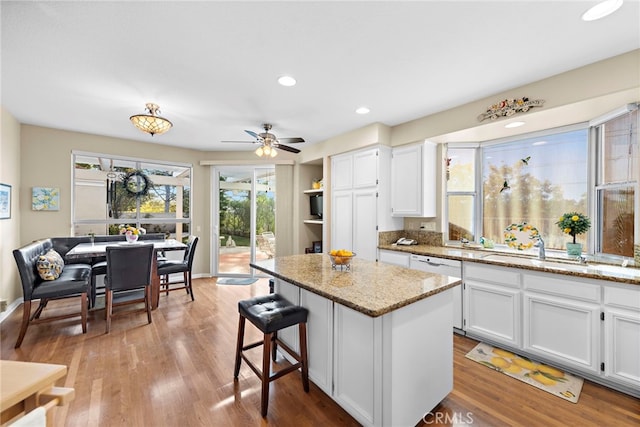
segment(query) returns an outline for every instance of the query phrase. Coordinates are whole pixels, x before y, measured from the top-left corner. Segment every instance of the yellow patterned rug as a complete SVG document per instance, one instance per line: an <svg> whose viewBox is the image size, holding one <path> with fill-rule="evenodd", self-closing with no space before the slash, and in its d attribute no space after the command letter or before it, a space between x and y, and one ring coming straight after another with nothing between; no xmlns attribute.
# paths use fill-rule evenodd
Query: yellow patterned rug
<svg viewBox="0 0 640 427"><path fill-rule="evenodd" d="M553 367L484 343L480 343L466 355L466 357L495 370L545 391L560 397L573 403L577 403L583 384L583 379Z"/></svg>

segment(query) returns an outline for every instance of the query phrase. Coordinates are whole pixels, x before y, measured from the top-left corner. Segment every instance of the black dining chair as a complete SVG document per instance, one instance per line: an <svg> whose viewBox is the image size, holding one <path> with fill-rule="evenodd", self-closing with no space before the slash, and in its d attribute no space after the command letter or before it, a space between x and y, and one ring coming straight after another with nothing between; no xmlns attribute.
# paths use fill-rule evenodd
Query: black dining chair
<svg viewBox="0 0 640 427"><path fill-rule="evenodd" d="M195 251L199 238L196 236L189 236L183 259L179 260L163 259L158 261L157 268L157 272L161 279L161 283L167 295L171 291L183 289L191 296L193 302L194 296L192 286L192 268ZM183 273L183 280L171 282L170 275L176 273ZM182 286L171 286L176 284L185 284Z"/></svg>
<svg viewBox="0 0 640 427"><path fill-rule="evenodd" d="M110 333L111 318L115 315L146 311L148 323L152 323L151 312L151 279L154 250L154 244L137 244L131 245L107 246L106 252L105 301L106 333ZM146 305L144 309L113 312L114 307L142 302Z"/></svg>

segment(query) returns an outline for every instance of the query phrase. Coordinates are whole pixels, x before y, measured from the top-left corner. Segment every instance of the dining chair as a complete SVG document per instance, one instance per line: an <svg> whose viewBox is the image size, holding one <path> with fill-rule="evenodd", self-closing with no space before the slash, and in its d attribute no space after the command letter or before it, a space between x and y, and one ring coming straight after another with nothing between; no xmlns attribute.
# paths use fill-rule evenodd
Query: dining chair
<svg viewBox="0 0 640 427"><path fill-rule="evenodd" d="M111 318L116 315L146 311L148 323L152 323L151 312L151 279L154 250L154 244L129 245L107 246L106 252L105 301L106 333L110 333ZM114 307L138 303L142 302L146 305L144 309L113 312Z"/></svg>
<svg viewBox="0 0 640 427"><path fill-rule="evenodd" d="M191 296L193 302L194 296L192 286L192 268L195 251L199 238L196 236L189 236L183 259L179 260L164 259L158 260L157 267L157 273L162 279L161 283L167 295L171 291L183 289ZM183 273L183 280L170 282L170 275L176 273ZM174 287L170 286L177 284L185 284L182 286Z"/></svg>

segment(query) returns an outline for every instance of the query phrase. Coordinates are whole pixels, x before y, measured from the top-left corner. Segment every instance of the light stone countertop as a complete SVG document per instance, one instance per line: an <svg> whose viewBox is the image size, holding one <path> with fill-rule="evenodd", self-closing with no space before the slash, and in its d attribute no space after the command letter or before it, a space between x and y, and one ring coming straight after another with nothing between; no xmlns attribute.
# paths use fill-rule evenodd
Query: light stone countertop
<svg viewBox="0 0 640 427"><path fill-rule="evenodd" d="M251 266L259 270L372 317L380 316L458 285L462 282L459 278L418 271L396 266L353 258L349 271L337 269L333 269L329 256L325 254L306 254L281 257L251 263Z"/></svg>
<svg viewBox="0 0 640 427"><path fill-rule="evenodd" d="M480 249L458 247L421 245L404 246L387 244L389 245L379 245L379 249L389 250L413 254L489 264L505 267L519 268L536 271L541 271L571 276L611 281L636 285L640 285L640 269L635 268L593 263L581 264L564 260L547 258L543 261L531 256L509 252L503 252Z"/></svg>

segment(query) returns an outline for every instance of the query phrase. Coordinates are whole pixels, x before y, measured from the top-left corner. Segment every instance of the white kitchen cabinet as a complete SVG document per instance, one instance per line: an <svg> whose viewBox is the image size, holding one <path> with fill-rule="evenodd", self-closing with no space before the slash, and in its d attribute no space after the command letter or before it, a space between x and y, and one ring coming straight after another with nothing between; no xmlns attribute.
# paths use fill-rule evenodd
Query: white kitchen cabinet
<svg viewBox="0 0 640 427"><path fill-rule="evenodd" d="M361 188L374 187L378 185L379 173L379 161L380 151L386 149L382 148L370 149L353 153L353 188L357 189Z"/></svg>
<svg viewBox="0 0 640 427"><path fill-rule="evenodd" d="M414 426L425 414L426 408L434 408L453 388L453 344L452 323L446 320L452 317L452 293L450 289L379 317L373 318L334 302L334 389L332 397L363 426Z"/></svg>
<svg viewBox="0 0 640 427"><path fill-rule="evenodd" d="M381 342L375 343L376 329L380 329L381 318L373 318L339 304L334 304L335 327L334 332L335 347L334 367L335 371L334 398L339 404L358 419L363 424L374 425L379 418L374 412L376 405L375 385L380 383L381 379L380 358L375 357L381 349L376 349L376 343L379 347Z"/></svg>
<svg viewBox="0 0 640 427"><path fill-rule="evenodd" d="M331 216L331 247L337 249L347 249L352 250L354 233L353 230L354 225L353 204L353 192L349 190L332 191ZM327 248L324 252L327 252L331 249Z"/></svg>
<svg viewBox="0 0 640 427"><path fill-rule="evenodd" d="M332 167L331 174L332 191L331 196L331 248L354 250L359 258L375 261L377 257L377 236L379 231L398 230L403 228L402 218L392 218L390 204L390 161L391 149L386 145L333 156L331 162Z"/></svg>
<svg viewBox="0 0 640 427"><path fill-rule="evenodd" d="M465 320L463 326L467 334L480 338L484 338L497 343L503 343L513 347L520 347L520 290L510 287L481 282L471 279L465 279L464 302Z"/></svg>
<svg viewBox="0 0 640 427"><path fill-rule="evenodd" d="M523 349L531 354L541 356L549 361L554 361L579 370L598 373L600 369L601 329L600 322L600 285L582 282L572 279L566 279L543 273L525 273L523 277Z"/></svg>
<svg viewBox="0 0 640 427"><path fill-rule="evenodd" d="M425 142L420 144L394 148L392 152L391 169L391 197L392 215L400 217L436 217L436 171L437 167L436 156L436 144Z"/></svg>
<svg viewBox="0 0 640 427"><path fill-rule="evenodd" d="M374 214L377 209L377 190L373 188L369 189L354 190L353 195L353 239L352 250L360 258L372 261L376 261L377 257L378 232L377 229L377 216Z"/></svg>
<svg viewBox="0 0 640 427"><path fill-rule="evenodd" d="M611 380L636 390L640 390L640 290L638 286L628 286L606 285L604 289L604 376Z"/></svg>
<svg viewBox="0 0 640 427"><path fill-rule="evenodd" d="M300 305L300 288L279 279L275 279L275 291L282 296L288 301L296 305ZM299 353L299 327L296 325L278 331L278 338L291 348L293 350ZM281 352L290 362L295 363L295 361L287 352Z"/></svg>
<svg viewBox="0 0 640 427"><path fill-rule="evenodd" d="M341 155L331 157L331 187L332 191L345 190L351 190L353 186L353 155Z"/></svg>
<svg viewBox="0 0 640 427"><path fill-rule="evenodd" d="M519 347L521 343L521 308L520 273L516 270L473 263L463 263L465 281L464 286L464 320L463 327L467 334L513 347Z"/></svg>
<svg viewBox="0 0 640 427"><path fill-rule="evenodd" d="M314 383L328 395L332 394L333 374L333 302L323 297L303 289L300 289L300 305L309 310L307 325L308 365L309 377Z"/></svg>
<svg viewBox="0 0 640 427"><path fill-rule="evenodd" d="M388 250L379 250L379 262L396 265L408 268L410 267L410 254L406 253Z"/></svg>
<svg viewBox="0 0 640 427"><path fill-rule="evenodd" d="M464 328L468 336L504 345L519 354L578 373L584 377L640 398L640 286L506 267L463 261L463 268L465 280L464 297Z"/></svg>

